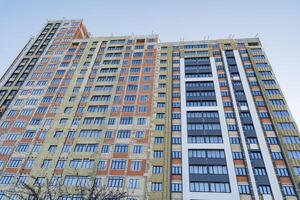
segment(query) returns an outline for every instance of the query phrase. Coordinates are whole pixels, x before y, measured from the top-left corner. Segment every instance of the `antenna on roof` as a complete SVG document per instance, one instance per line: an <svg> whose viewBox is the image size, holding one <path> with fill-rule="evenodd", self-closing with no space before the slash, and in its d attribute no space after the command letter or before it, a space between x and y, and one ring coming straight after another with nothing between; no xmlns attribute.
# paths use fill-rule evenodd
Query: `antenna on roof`
<svg viewBox="0 0 300 200"><path fill-rule="evenodd" d="M258 38L258 35L260 34L256 33L257 34L253 37Z"/></svg>
<svg viewBox="0 0 300 200"><path fill-rule="evenodd" d="M111 32L111 36L114 36L113 32Z"/></svg>
<svg viewBox="0 0 300 200"><path fill-rule="evenodd" d="M131 32L131 35L134 36L134 32Z"/></svg>
<svg viewBox="0 0 300 200"><path fill-rule="evenodd" d="M62 17L63 20L66 20L66 17Z"/></svg>

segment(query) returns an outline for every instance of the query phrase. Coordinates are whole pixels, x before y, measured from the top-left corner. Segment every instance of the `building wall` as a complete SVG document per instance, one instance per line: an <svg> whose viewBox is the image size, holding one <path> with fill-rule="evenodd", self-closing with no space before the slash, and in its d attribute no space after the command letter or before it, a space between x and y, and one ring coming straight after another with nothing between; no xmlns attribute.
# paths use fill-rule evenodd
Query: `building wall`
<svg viewBox="0 0 300 200"><path fill-rule="evenodd" d="M48 22L36 38L26 45L1 80L1 94L2 115L0 123L1 142L0 151L0 190L4 192L18 187L24 182L32 184L41 183L49 180L63 184L75 195L77 185L85 186L94 182L98 185L115 189L120 188L127 192L129 199L279 199L297 199L299 192L300 156L299 143L299 132L293 120L261 44L258 38L199 41L184 41L172 43L160 43L157 35L133 36L89 37L86 28L81 20L59 20Z"/></svg>

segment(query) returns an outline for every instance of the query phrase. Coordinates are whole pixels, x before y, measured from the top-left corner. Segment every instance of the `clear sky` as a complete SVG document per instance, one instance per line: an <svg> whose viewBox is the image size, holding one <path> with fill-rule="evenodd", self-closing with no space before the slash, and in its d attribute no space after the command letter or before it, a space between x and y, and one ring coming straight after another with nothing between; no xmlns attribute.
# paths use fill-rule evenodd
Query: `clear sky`
<svg viewBox="0 0 300 200"><path fill-rule="evenodd" d="M41 0L37 1L31 0L0 0L0 76L3 73L31 36L36 35L48 19L60 19L64 17L68 19L83 19L89 31L96 36L122 35L131 34L149 34L153 32L159 34L162 42L178 41L181 37L185 40L200 40L207 36L211 39L227 38L233 33L235 38L244 37L253 37L258 34L263 44L276 75L296 122L300 125L300 0L183 0L179 1L175 0L94 0Z"/></svg>

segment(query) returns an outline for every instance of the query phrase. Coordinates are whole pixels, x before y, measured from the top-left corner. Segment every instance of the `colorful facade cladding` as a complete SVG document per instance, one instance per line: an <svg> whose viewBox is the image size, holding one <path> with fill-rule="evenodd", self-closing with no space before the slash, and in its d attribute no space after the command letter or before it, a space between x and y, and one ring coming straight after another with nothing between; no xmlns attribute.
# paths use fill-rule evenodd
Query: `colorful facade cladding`
<svg viewBox="0 0 300 200"><path fill-rule="evenodd" d="M89 186L93 181L99 187L118 188L126 190L128 194L127 199L237 199L246 200L254 199L295 200L299 198L300 168L300 139L298 130L258 38L199 41L185 41L170 43L159 42L158 35L95 37L89 37L87 30L81 20L58 20L47 22L39 35L27 44L1 79L0 164L0 189L3 200L5 193L24 183L30 184L45 183L48 179L53 184L61 184L69 188L69 194L61 195L61 199L81 198L76 194L76 185Z"/></svg>

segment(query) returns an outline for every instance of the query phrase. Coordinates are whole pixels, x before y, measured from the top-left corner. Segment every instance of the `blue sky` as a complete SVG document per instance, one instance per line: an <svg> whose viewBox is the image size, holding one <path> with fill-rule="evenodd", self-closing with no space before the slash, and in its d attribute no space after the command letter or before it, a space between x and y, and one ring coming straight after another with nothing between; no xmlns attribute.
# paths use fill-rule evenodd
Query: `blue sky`
<svg viewBox="0 0 300 200"><path fill-rule="evenodd" d="M300 126L300 25L300 0L292 0L279 1L275 0L216 0L212 1L206 0L180 0L153 0L149 1L125 0L94 0L53 0L49 1L17 0L0 0L0 74L1 76L17 54L31 36L37 34L47 19L60 19L64 17L68 19L83 19L89 31L96 36L121 35L132 34L149 34L153 32L159 34L162 42L177 41L181 38L185 40L200 40L207 36L211 39L228 38L232 33L236 38L243 37L252 37L258 34L262 41L268 57L272 65L287 101L296 121Z"/></svg>

